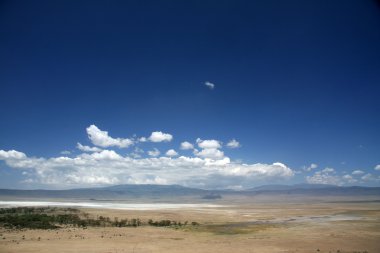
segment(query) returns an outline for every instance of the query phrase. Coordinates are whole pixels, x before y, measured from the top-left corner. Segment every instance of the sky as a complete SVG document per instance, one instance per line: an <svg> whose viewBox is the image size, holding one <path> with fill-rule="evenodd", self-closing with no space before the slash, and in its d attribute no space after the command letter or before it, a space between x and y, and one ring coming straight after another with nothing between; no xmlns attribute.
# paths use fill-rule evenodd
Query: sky
<svg viewBox="0 0 380 253"><path fill-rule="evenodd" d="M266 184L318 184L380 186L380 4L373 0L323 1L319 0L203 1L21 1L0 1L0 188L37 189L61 189L122 184L172 184L209 189L245 189Z"/></svg>

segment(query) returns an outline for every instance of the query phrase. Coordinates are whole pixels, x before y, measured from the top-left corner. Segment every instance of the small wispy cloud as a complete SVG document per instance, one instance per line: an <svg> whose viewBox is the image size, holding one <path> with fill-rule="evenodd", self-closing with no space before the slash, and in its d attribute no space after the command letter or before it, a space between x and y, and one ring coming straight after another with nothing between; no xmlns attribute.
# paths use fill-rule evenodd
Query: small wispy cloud
<svg viewBox="0 0 380 253"><path fill-rule="evenodd" d="M304 170L305 171L310 172L311 171L319 167L318 166L318 165L314 163L310 164L307 168L305 165Z"/></svg>
<svg viewBox="0 0 380 253"><path fill-rule="evenodd" d="M312 176L308 176L306 177L306 181L310 184L322 184L337 185L341 185L343 184L342 179L340 176L338 176L333 168L326 168L322 170L315 172ZM344 179L349 180L348 176Z"/></svg>
<svg viewBox="0 0 380 253"><path fill-rule="evenodd" d="M242 146L240 144L237 140L233 139L232 139L232 140L228 142L226 146L230 148L238 148Z"/></svg>
<svg viewBox="0 0 380 253"><path fill-rule="evenodd" d="M364 181L369 181L376 180L376 178L370 173L368 173L360 178Z"/></svg>
<svg viewBox="0 0 380 253"><path fill-rule="evenodd" d="M152 150L148 151L148 155L152 157L156 157L160 155L160 151L156 148L155 148Z"/></svg>
<svg viewBox="0 0 380 253"><path fill-rule="evenodd" d="M352 175L347 174L345 175L341 178L344 178L342 179L348 182L349 183L356 183L359 181L351 176Z"/></svg>
<svg viewBox="0 0 380 253"><path fill-rule="evenodd" d="M215 84L208 81L207 81L203 84L206 85L209 89L213 90L215 88Z"/></svg>
<svg viewBox="0 0 380 253"><path fill-rule="evenodd" d="M99 152L103 150L97 147L93 147L82 145L82 144L78 142L77 144L77 148L82 151L85 152Z"/></svg>

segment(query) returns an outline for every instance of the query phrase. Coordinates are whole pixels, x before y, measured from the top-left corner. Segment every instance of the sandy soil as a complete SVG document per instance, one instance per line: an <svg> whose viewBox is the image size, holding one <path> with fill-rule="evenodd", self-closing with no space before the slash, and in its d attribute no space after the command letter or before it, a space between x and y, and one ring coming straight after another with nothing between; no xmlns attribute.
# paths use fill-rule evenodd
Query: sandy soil
<svg viewBox="0 0 380 253"><path fill-rule="evenodd" d="M83 210L94 216L99 215L122 218L139 218L143 220L154 219L168 219L180 221L198 221L201 225L197 227L188 227L181 229L152 227L146 226L135 228L67 228L56 230L0 230L0 252L103 252L130 252L134 253L143 252L235 252L289 252L380 252L380 203L376 202L352 203L314 203L307 202L285 203L248 203L240 203L236 202L229 206L213 209L188 209L147 211L84 209ZM232 203L224 200L224 204Z"/></svg>

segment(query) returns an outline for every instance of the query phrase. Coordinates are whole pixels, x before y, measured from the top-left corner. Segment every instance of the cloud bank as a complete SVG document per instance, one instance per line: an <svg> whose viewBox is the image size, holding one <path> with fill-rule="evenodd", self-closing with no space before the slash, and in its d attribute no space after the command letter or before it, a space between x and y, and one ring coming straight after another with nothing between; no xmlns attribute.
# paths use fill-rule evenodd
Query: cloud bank
<svg viewBox="0 0 380 253"><path fill-rule="evenodd" d="M370 182L375 183L380 181L380 177L375 176L370 173L365 174L365 172L361 170L355 170L350 173L348 173L341 175L338 174L335 169L328 167L322 170L316 172L310 176L306 176L306 181L310 184L324 184L341 186L346 185L351 185L364 184Z"/></svg>
<svg viewBox="0 0 380 253"><path fill-rule="evenodd" d="M39 183L49 185L70 186L74 185L78 186L95 185L120 184L177 184L207 188L211 186L222 188L229 187L251 187L256 183L291 178L295 173L283 163L263 164L243 164L231 162L229 158L225 158L220 160L216 160L205 158L181 156L177 158L163 157L154 157L137 159L121 155L112 150L103 150L99 152L87 153L83 153L71 158L63 156L59 157L45 158L29 157L24 153L13 150L8 151L0 150L0 160L4 160L9 167L17 169L25 170L30 177L31 182ZM223 181L219 180L223 177Z"/></svg>
<svg viewBox="0 0 380 253"><path fill-rule="evenodd" d="M0 150L0 157L10 168L22 170L25 177L25 182L39 184L50 185L55 188L82 187L97 185L128 184L178 184L191 187L212 188L248 188L265 183L281 182L294 176L294 171L282 163L264 164L260 163L250 164L233 161L222 152L222 143L217 140L196 140L197 145L200 150L193 150L193 156L185 156L169 147L163 156L158 149L154 148L145 153L141 148L136 147L130 153L122 154L115 150L101 148L108 147L114 147L121 148L140 143L131 139L118 138L110 137L107 131L103 131L94 125L86 128L90 142L99 147L91 147L77 143L79 154L70 154L70 156L46 157L32 157L15 150ZM155 131L148 139L152 142L168 142L174 138L171 134ZM193 145L189 142L183 141L180 146L181 150L194 149Z"/></svg>

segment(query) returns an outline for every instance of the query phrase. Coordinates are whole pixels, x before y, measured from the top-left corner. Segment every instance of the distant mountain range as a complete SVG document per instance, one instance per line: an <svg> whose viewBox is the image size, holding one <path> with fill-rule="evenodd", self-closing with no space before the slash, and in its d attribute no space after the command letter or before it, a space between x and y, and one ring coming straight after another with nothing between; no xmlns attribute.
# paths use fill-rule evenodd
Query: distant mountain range
<svg viewBox="0 0 380 253"><path fill-rule="evenodd" d="M289 194L287 195L293 194L312 195L319 196L323 195L328 196L352 196L369 195L380 196L380 187L373 187L351 186L345 186L347 187L333 185L317 184L298 184L294 185L267 185L261 186L246 190L246 192L253 192L257 194Z"/></svg>
<svg viewBox="0 0 380 253"><path fill-rule="evenodd" d="M63 190L26 190L0 189L0 199L8 198L72 198L98 200L104 200L121 199L125 200L139 198L148 198L153 199L181 197L195 197L201 199L218 199L228 195L278 195L282 194L291 195L302 194L300 195L323 196L362 196L376 196L380 197L380 187L363 187L357 186L343 187L331 185L306 184L290 185L265 185L241 191L223 190L208 190L185 187L178 185L152 185L146 184L144 185L120 185L98 188L86 188Z"/></svg>
<svg viewBox="0 0 380 253"><path fill-rule="evenodd" d="M282 191L286 190L305 189L318 189L335 188L339 188L339 186L323 184L297 184L293 185L265 185L249 189L246 191Z"/></svg>

